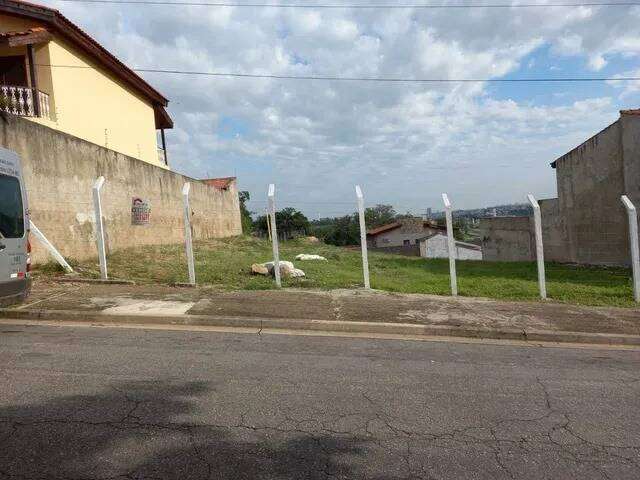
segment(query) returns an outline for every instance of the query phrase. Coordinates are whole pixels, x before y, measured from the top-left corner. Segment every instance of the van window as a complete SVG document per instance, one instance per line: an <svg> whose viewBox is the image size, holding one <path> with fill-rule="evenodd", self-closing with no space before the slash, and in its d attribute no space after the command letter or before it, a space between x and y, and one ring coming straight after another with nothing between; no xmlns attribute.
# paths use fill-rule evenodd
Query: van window
<svg viewBox="0 0 640 480"><path fill-rule="evenodd" d="M9 238L22 238L24 235L24 213L20 185L17 178L0 174L0 233L2 237Z"/></svg>

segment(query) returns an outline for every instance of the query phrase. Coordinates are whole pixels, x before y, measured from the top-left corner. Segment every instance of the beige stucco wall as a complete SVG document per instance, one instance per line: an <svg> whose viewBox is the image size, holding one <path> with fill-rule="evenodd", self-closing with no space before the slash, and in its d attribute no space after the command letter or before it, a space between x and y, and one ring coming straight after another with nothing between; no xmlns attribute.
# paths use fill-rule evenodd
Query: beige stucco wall
<svg viewBox="0 0 640 480"><path fill-rule="evenodd" d="M222 191L198 181L121 154L21 118L3 114L0 118L0 146L16 151L21 157L32 220L65 256L81 259L96 256L94 209L92 199L92 184L101 175L106 178L102 198L104 223L109 251L143 245L180 243L184 240L182 198L181 191L185 182L191 182L191 203L194 239L204 239L238 235L242 233L237 189L234 183L227 191ZM131 200L133 196L148 199L151 204L151 222L149 226L131 226ZM34 242L34 262L48 261L49 257L40 244Z"/></svg>
<svg viewBox="0 0 640 480"><path fill-rule="evenodd" d="M39 89L50 95L51 119L29 119L36 122L152 164L166 167L158 158L155 118L152 104L94 62L72 45L56 37L50 42L36 46L35 55ZM35 23L8 16L0 16L0 31L15 31L39 26ZM11 52L25 52L23 47ZM0 50L0 55L9 54Z"/></svg>

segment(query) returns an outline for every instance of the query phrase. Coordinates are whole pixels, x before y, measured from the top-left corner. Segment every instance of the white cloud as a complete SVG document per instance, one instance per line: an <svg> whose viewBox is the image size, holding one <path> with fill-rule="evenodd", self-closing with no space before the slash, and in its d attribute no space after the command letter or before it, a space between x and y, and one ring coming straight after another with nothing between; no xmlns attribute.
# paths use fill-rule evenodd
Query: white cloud
<svg viewBox="0 0 640 480"><path fill-rule="evenodd" d="M598 54L590 56L588 63L590 69L595 70L593 71L598 71L605 67L607 64L607 62L602 55Z"/></svg>
<svg viewBox="0 0 640 480"><path fill-rule="evenodd" d="M607 82L611 85L621 89L620 98L624 100L632 95L640 92L640 80L636 80L632 81L613 81ZM626 77L629 78L640 78L640 68L628 71L619 74L614 76L614 78Z"/></svg>
<svg viewBox="0 0 640 480"><path fill-rule="evenodd" d="M394 201L399 208L438 207L438 195L444 188L463 206L520 199L528 191L551 196L556 185L547 163L615 119L616 105L606 97L567 100L563 106L547 106L493 97L485 84L393 84L196 77L148 74L145 78L168 96L176 127L169 135L170 158L173 165L194 175L239 175L241 186L261 196L267 183L276 179L285 201L322 202L328 200L352 200L352 183L364 183L369 201ZM545 44L556 57L580 56L591 69L600 70L613 56L633 57L640 54L639 9L590 7L498 10L373 10L108 6L59 3L55 5L131 66L190 70L290 75L377 76L420 78L499 78L530 62L527 56ZM243 126L242 132L221 134L218 129L225 117ZM325 205L317 208L328 212L332 207Z"/></svg>
<svg viewBox="0 0 640 480"><path fill-rule="evenodd" d="M583 52L582 43L582 36L575 34L569 34L571 35L562 36L558 38L553 48L554 52L560 55L577 55Z"/></svg>

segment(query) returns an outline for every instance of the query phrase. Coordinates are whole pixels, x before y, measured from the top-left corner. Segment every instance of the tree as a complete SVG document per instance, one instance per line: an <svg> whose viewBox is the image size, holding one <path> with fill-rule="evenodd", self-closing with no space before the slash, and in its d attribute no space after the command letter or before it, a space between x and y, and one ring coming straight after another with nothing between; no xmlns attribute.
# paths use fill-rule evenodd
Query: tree
<svg viewBox="0 0 640 480"><path fill-rule="evenodd" d="M299 233L306 234L310 227L309 219L301 212L293 208L290 207L276 212L276 224L279 235L283 235L286 238L290 238ZM267 215L262 215L256 219L253 225L255 229L264 233L269 231Z"/></svg>
<svg viewBox="0 0 640 480"><path fill-rule="evenodd" d="M241 221L242 229L243 233L247 234L251 232L253 228L253 221L251 216L253 212L250 212L245 204L250 200L250 192L246 191L240 191L239 194L240 211L241 215Z"/></svg>
<svg viewBox="0 0 640 480"><path fill-rule="evenodd" d="M359 226L359 222L356 214L336 218L332 228L324 239L325 243L326 243L338 246L359 245L360 241Z"/></svg>
<svg viewBox="0 0 640 480"><path fill-rule="evenodd" d="M289 236L294 233L301 232L306 233L310 226L308 218L301 212L291 207L276 212L277 229L284 232Z"/></svg>
<svg viewBox="0 0 640 480"><path fill-rule="evenodd" d="M320 231L324 233L323 238L325 243L332 244L338 246L351 246L360 244L360 228L358 214L354 214L332 219L324 219L324 221L314 222L317 227L316 231ZM397 214L391 205L378 204L374 207L365 208L365 220L367 229L375 228L395 221Z"/></svg>
<svg viewBox="0 0 640 480"><path fill-rule="evenodd" d="M365 221L368 229L374 228L394 222L397 216L397 214L392 205L379 204L374 207L365 208Z"/></svg>
<svg viewBox="0 0 640 480"><path fill-rule="evenodd" d="M465 241L469 239L469 228L468 223L463 219L453 217L452 222L454 239L461 241ZM446 219L447 218L443 217L435 221L437 225L446 228Z"/></svg>

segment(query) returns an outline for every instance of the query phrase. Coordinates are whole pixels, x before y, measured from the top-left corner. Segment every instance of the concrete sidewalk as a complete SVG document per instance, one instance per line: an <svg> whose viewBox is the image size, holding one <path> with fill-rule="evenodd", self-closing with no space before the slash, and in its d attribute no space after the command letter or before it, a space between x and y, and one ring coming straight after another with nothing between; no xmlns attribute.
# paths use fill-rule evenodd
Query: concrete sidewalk
<svg viewBox="0 0 640 480"><path fill-rule="evenodd" d="M348 290L329 291L285 290L222 292L208 288L178 288L166 286L108 285L76 283L63 283L41 280L35 282L33 294L27 303L1 311L0 317L11 318L88 321L92 322L161 323L238 327L271 328L413 335L438 335L504 339L640 345L640 309L586 307L544 302L509 302L472 298Z"/></svg>

